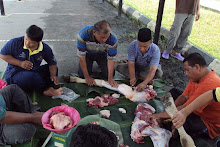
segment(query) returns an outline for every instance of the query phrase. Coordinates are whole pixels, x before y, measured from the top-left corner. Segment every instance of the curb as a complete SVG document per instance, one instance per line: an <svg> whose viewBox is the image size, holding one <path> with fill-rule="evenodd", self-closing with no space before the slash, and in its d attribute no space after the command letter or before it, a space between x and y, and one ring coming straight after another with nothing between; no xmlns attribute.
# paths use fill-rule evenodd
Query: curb
<svg viewBox="0 0 220 147"><path fill-rule="evenodd" d="M128 16L130 16L137 20L139 22L145 25L153 32L155 32L155 29L156 23L152 20L138 11L131 7L123 3L122 5L122 9L123 13L124 13ZM198 47L194 45L187 41L187 42L186 46L182 49L183 51L183 55L186 55L191 53L196 52L200 53L205 59L208 65L209 64L216 58L214 57L208 53L204 51ZM169 34L169 30L166 28L162 26L161 25L160 34L160 35L165 36L163 37L168 38ZM114 7L118 8L119 2L119 0L105 0L108 2L114 6Z"/></svg>

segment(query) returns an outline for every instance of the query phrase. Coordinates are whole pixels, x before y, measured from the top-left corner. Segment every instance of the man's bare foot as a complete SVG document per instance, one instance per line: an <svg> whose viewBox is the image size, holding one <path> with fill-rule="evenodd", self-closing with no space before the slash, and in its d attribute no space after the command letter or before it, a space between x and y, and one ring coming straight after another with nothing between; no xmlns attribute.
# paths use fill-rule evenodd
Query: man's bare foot
<svg viewBox="0 0 220 147"><path fill-rule="evenodd" d="M39 104L36 102L31 103L36 106L37 105Z"/></svg>
<svg viewBox="0 0 220 147"><path fill-rule="evenodd" d="M43 95L50 96L57 96L62 94L63 92L62 93L62 88L56 89L55 89L52 87L49 88L43 92Z"/></svg>

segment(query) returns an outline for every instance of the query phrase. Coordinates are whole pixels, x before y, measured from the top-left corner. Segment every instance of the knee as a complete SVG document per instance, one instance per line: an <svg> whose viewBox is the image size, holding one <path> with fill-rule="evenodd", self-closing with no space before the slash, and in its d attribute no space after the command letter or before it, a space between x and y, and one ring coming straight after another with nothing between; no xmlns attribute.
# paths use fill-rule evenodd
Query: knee
<svg viewBox="0 0 220 147"><path fill-rule="evenodd" d="M23 123L25 124L20 124L8 125L3 128L4 137L7 144L20 144L24 143L29 142L34 135L36 131L36 126L34 124L28 123Z"/></svg>
<svg viewBox="0 0 220 147"><path fill-rule="evenodd" d="M158 68L155 75L155 78L162 78L163 74L163 71L162 70Z"/></svg>

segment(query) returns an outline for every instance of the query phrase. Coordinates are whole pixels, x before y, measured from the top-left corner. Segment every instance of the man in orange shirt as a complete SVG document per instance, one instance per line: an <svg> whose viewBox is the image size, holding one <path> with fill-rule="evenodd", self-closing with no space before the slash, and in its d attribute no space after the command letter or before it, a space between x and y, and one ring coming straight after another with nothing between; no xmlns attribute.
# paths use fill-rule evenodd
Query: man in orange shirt
<svg viewBox="0 0 220 147"><path fill-rule="evenodd" d="M207 91L212 90L220 86L220 79L218 75L213 71L208 68L204 58L198 53L193 53L191 54L190 54L185 58L183 62L186 76L188 77L190 81L189 82L183 93L177 97L175 101L175 105L176 105L178 110L180 110L191 103L194 100L199 96ZM213 139L215 137L220 135L220 116L219 118L220 110L220 103L211 102L206 105L194 111L194 113L190 114L186 121L184 125L184 127L186 131L189 135L195 135L209 131L208 132L209 136ZM155 119L164 118L169 118L169 116L166 112L162 112L162 113L155 114L150 116L152 118L157 118Z"/></svg>

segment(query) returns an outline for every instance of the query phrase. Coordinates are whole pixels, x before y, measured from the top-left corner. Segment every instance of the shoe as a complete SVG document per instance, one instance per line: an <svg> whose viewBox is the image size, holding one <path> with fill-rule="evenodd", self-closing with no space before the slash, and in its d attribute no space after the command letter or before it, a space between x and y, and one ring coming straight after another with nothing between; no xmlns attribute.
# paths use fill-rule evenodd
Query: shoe
<svg viewBox="0 0 220 147"><path fill-rule="evenodd" d="M63 75L62 78L65 82L69 83L70 81L70 76L66 75Z"/></svg>
<svg viewBox="0 0 220 147"><path fill-rule="evenodd" d="M162 55L163 58L168 59L169 59L169 54L165 49Z"/></svg>
<svg viewBox="0 0 220 147"><path fill-rule="evenodd" d="M183 55L182 57L180 53L179 53L175 55L171 54L171 56L181 61L185 60L184 59Z"/></svg>

